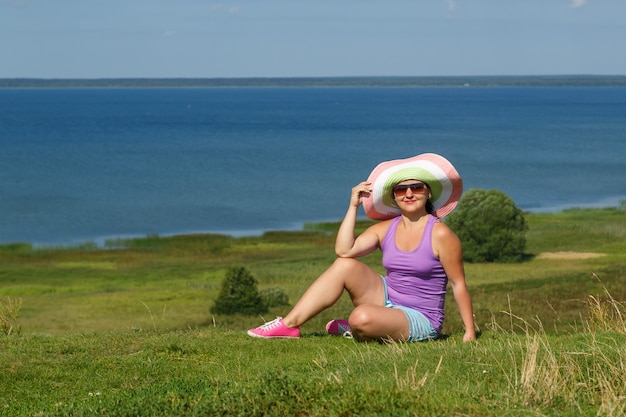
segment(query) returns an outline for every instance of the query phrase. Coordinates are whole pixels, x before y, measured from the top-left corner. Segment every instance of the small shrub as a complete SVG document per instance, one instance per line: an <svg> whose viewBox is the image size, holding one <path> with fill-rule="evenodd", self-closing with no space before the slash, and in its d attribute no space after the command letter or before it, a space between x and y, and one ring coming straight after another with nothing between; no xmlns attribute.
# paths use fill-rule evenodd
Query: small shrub
<svg viewBox="0 0 626 417"><path fill-rule="evenodd" d="M257 281L245 267L232 267L227 272L223 282L221 291L214 305L211 309L211 313L225 314L230 315L235 314L256 315L268 312L268 307L258 290L257 285Z"/></svg>
<svg viewBox="0 0 626 417"><path fill-rule="evenodd" d="M527 227L522 210L518 208L510 198L500 191L490 190L471 189L461 199L455 212L451 213L446 220L446 224L457 234L463 244L464 258L467 262L518 262L522 260L526 242L525 234Z"/></svg>
<svg viewBox="0 0 626 417"><path fill-rule="evenodd" d="M260 291L261 296L268 307L285 306L289 305L289 300L288 296L285 291L281 288L277 287L270 287L272 288L267 288Z"/></svg>

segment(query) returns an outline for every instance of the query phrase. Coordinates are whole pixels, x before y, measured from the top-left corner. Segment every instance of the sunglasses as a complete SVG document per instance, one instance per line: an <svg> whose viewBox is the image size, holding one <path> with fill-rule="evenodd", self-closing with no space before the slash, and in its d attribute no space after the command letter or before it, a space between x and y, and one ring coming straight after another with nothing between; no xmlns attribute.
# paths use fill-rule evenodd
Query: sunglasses
<svg viewBox="0 0 626 417"><path fill-rule="evenodd" d="M408 184L397 185L393 187L393 193L395 197L401 197L405 196L409 188L413 194L425 194L427 189L426 183L412 183Z"/></svg>

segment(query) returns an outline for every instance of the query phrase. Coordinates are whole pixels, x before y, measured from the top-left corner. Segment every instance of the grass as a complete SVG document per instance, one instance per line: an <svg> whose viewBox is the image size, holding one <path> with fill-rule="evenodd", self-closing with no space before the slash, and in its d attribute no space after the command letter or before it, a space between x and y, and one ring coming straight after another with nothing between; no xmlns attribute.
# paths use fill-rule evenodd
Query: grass
<svg viewBox="0 0 626 417"><path fill-rule="evenodd" d="M327 416L382 415L535 416L622 416L626 408L626 210L608 209L526 215L529 224L527 261L519 264L466 264L466 270L480 336L476 343L462 344L462 325L452 298L447 300L446 337L434 342L407 344L360 343L323 334L325 321L346 315L351 309L348 297L304 326L301 340L258 340L247 337L244 330L286 312L288 307L274 308L267 317L212 316L209 311L228 266L244 266L258 279L260 288L279 287L286 291L292 303L333 259L334 224L310 225L302 232L272 232L259 237L235 238L211 235L159 237L109 242L104 250L88 243L74 248L33 248L26 244L0 245L0 325L0 368L0 416L110 416L219 415L263 416L274 415ZM545 252L591 252L604 254L595 258L554 259L537 256ZM382 272L379 253L364 260Z"/></svg>

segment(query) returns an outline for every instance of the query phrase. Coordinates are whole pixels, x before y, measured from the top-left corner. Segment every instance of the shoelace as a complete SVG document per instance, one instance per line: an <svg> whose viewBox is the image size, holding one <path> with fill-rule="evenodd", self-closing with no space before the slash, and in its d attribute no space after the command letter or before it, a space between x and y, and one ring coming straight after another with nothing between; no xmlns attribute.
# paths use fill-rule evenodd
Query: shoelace
<svg viewBox="0 0 626 417"><path fill-rule="evenodd" d="M338 323L338 331L340 332L344 332L352 330L348 324L347 326L341 323Z"/></svg>
<svg viewBox="0 0 626 417"><path fill-rule="evenodd" d="M277 318L271 321L264 324L265 325L260 326L261 329L265 330L269 330L280 326L281 322L280 324L281 319L282 318L278 317Z"/></svg>

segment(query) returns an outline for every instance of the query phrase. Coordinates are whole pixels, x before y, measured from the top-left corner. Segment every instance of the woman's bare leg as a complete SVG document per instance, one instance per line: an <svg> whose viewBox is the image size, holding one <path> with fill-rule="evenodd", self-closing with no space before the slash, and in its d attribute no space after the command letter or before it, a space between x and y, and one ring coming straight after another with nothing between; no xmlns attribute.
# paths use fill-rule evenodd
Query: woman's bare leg
<svg viewBox="0 0 626 417"><path fill-rule="evenodd" d="M365 264L352 258L338 258L307 290L292 309L283 319L284 323L289 327L298 327L325 309L336 303L342 295L344 289L348 292L354 305L371 304L383 307L384 303L384 288L380 276Z"/></svg>
<svg viewBox="0 0 626 417"><path fill-rule="evenodd" d="M397 341L404 341L408 340L410 334L409 327L409 322L404 312L400 310L372 304L363 304L355 307L350 315L349 321L353 336L360 340L372 340L391 339Z"/></svg>

